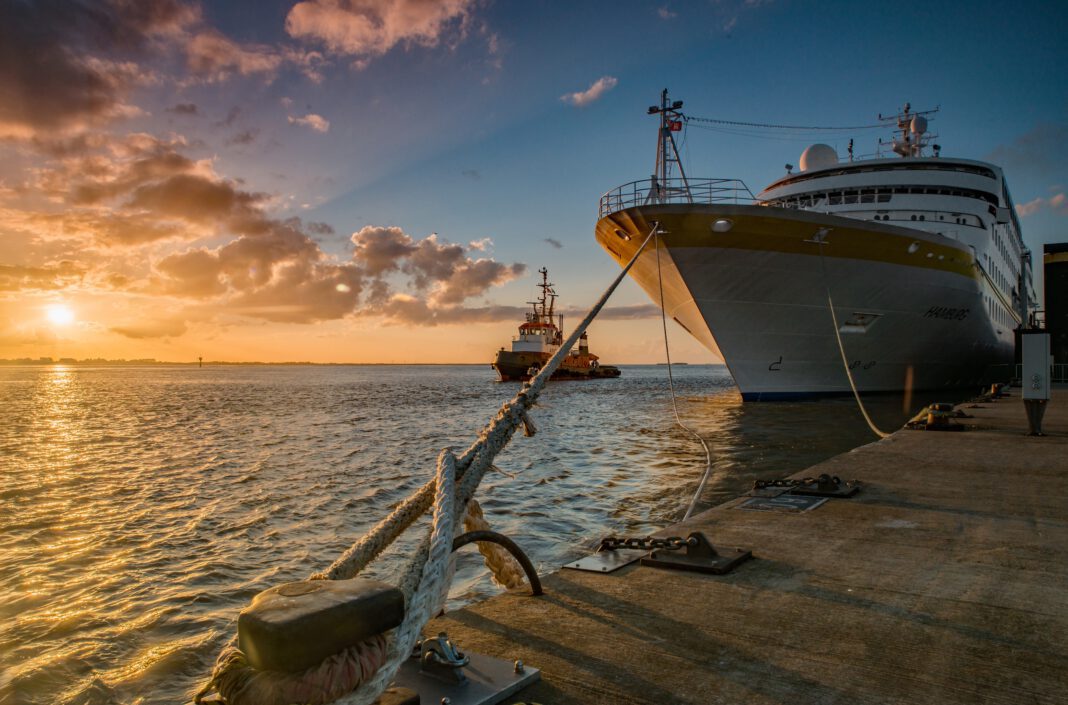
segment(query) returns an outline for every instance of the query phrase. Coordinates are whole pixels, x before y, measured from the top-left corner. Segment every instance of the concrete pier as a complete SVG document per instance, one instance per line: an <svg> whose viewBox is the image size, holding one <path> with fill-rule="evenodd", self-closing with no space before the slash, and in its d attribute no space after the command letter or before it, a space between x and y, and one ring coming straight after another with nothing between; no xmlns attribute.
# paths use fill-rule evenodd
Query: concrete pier
<svg viewBox="0 0 1068 705"><path fill-rule="evenodd" d="M891 437L834 458L795 475L800 478L825 473L862 482L862 492L850 499L832 499L810 511L794 514L738 509L743 496L657 534L665 537L700 530L716 545L749 547L756 557L726 576L663 570L634 564L609 575L565 570L543 578L546 594L538 599L520 592L501 595L432 621L426 632L446 631L466 650L523 661L542 669L542 681L506 701L554 703L780 703L784 704L953 703L1068 703L1068 389L1056 390L1044 419L1045 438L1029 437L1018 388L1009 398L961 409L975 418L959 420L969 428L961 433L897 431Z"/></svg>

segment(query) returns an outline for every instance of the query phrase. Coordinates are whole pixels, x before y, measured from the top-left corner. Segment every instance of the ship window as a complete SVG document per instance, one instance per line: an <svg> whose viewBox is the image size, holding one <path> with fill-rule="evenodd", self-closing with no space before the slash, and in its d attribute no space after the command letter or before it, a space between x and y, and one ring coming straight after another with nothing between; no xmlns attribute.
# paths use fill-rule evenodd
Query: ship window
<svg viewBox="0 0 1068 705"><path fill-rule="evenodd" d="M857 203L858 199L858 195L847 195L844 199L844 203L849 204L853 204Z"/></svg>
<svg viewBox="0 0 1068 705"><path fill-rule="evenodd" d="M879 194L877 198L878 202L887 202L891 200L891 196L888 194Z"/></svg>
<svg viewBox="0 0 1068 705"><path fill-rule="evenodd" d="M919 220L923 221L924 219L925 221L925 215L920 214L922 215L919 216Z"/></svg>
<svg viewBox="0 0 1068 705"><path fill-rule="evenodd" d="M861 203L870 203L874 202L875 197L871 194L865 194L861 196Z"/></svg>
<svg viewBox="0 0 1068 705"><path fill-rule="evenodd" d="M840 194L830 196L829 201L829 205L836 205L841 204L842 198Z"/></svg>
<svg viewBox="0 0 1068 705"><path fill-rule="evenodd" d="M916 219L917 221L917 216L914 214L911 215L911 220L915 221Z"/></svg>

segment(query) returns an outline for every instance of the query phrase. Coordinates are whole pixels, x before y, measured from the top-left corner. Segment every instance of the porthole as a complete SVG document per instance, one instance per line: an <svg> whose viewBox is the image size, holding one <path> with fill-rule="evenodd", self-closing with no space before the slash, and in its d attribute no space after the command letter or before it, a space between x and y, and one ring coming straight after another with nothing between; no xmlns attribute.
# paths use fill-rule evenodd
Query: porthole
<svg viewBox="0 0 1068 705"><path fill-rule="evenodd" d="M908 246L907 250L909 254L915 254L919 249L921 245L917 242L913 242Z"/></svg>
<svg viewBox="0 0 1068 705"><path fill-rule="evenodd" d="M930 252L929 251L926 255L927 258L932 258L934 257L934 253Z"/></svg>

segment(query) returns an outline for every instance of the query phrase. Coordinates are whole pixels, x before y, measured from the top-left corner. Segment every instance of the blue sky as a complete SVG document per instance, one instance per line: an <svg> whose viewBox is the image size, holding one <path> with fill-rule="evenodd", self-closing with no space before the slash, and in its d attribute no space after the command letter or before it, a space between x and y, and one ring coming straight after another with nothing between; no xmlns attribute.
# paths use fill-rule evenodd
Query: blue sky
<svg viewBox="0 0 1068 705"><path fill-rule="evenodd" d="M8 226L0 263L24 273L0 303L0 356L56 350L124 350L169 359L200 350L282 360L299 354L293 338L315 341L301 359L322 359L321 340L331 340L334 357L369 359L380 351L367 337L443 360L476 359L512 334L514 311L532 296L533 271L547 265L566 305L587 307L618 270L592 239L598 198L605 190L652 173L656 121L644 113L666 86L691 115L732 120L813 125L865 125L911 101L913 109L942 108L933 123L943 155L992 160L1005 167L1030 248L1068 239L1068 118L1064 4L791 2L779 0L680 2L359 2L166 3L172 14L130 23L129 4L102 1L115 25L132 26L147 39L126 54L96 40L77 22L69 29L89 66L125 66L110 112L76 115L45 132L28 112L0 117L4 206L29 223L66 216L79 208L72 169L57 163L55 141L96 135L96 154L130 158L113 145L141 133L199 166L181 166L209 185L225 186L274 226L299 216L302 230L287 234L290 260L256 260L286 267L306 255L300 312L281 313L282 291L247 288L225 271L210 287L177 267L191 251L216 266L227 243L255 244L229 211L219 223L168 212L175 235L127 240L94 230L83 235ZM323 256L347 267L355 246L350 236L364 229L399 228L407 247L470 243L454 271L429 273L410 258L382 275L397 300L484 310L476 320L453 309L434 326L369 302L370 270L324 269ZM814 136L689 128L682 136L688 174L741 179L756 193L793 163ZM601 323L602 351L624 362L658 360L658 318ZM58 300L81 309L78 330L46 331L19 312L17 304L52 305ZM361 297L319 308L314 286L340 277L361 288ZM147 218L140 181L128 193L90 206ZM6 54L9 96L30 90L12 74L33 74L33 58ZM850 136L859 155L874 151L878 130L826 139L843 153ZM480 259L492 259L479 280L454 295L443 292ZM332 34L343 18L373 19L358 36ZM580 107L562 99L600 82L607 88ZM646 304L644 295L628 282L613 304ZM35 3L10 25L57 10L57 3ZM679 347L696 362L711 358L680 337ZM160 307L159 323L137 312L154 300ZM42 172L64 184L45 194ZM79 276L59 276L63 262L74 262Z"/></svg>

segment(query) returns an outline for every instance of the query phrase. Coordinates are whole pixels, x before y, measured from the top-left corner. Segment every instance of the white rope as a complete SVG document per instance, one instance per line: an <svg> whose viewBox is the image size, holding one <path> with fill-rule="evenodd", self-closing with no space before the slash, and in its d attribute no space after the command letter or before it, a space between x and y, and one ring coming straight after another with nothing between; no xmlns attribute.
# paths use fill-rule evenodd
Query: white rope
<svg viewBox="0 0 1068 705"><path fill-rule="evenodd" d="M666 322L666 314L660 255L660 239L658 234L656 246L656 259L661 313L665 352L667 364L669 386L675 419L678 426L696 438L704 448L706 463L705 469L701 479L684 515L683 520L690 518L703 492L712 469L711 455L709 447L704 439L695 431L683 423L679 414L674 386L668 334Z"/></svg>
<svg viewBox="0 0 1068 705"><path fill-rule="evenodd" d="M371 705L390 684L402 664L411 657L413 648L425 625L438 605L451 554L456 520L455 503L455 485L456 459L448 448L439 455L436 477L433 523L429 544L428 558L422 569L418 586L408 604L404 619L395 632L391 641L389 659L373 676L354 693L335 702L344 705Z"/></svg>
<svg viewBox="0 0 1068 705"><path fill-rule="evenodd" d="M823 250L823 237L818 237L815 241L819 249L819 253L824 286L826 291L828 303L838 347L846 374L855 399L862 415L867 424L874 434L880 438L886 438L890 435L877 427L866 410L858 391L851 371L841 338L839 327L829 286Z"/></svg>

